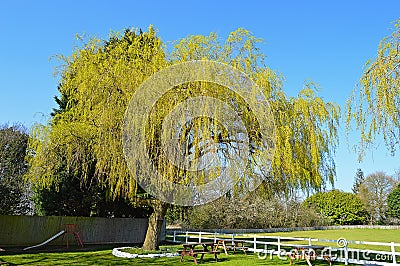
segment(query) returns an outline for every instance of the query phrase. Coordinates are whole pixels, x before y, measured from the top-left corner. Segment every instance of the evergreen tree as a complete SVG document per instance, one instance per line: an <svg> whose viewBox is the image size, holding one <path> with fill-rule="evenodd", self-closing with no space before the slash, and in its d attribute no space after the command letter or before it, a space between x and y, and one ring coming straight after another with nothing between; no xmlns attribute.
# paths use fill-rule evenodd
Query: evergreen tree
<svg viewBox="0 0 400 266"><path fill-rule="evenodd" d="M364 175L363 171L359 168L358 167L354 181L353 187L352 190L354 194L357 194L359 192L359 188L360 186L364 181Z"/></svg>

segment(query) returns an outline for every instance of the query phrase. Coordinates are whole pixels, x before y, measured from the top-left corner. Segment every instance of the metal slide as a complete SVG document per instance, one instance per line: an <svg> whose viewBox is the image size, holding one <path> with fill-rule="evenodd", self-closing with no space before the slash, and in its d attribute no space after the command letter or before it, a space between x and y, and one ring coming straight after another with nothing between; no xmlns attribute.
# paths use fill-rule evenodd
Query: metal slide
<svg viewBox="0 0 400 266"><path fill-rule="evenodd" d="M42 243L41 243L37 245L28 247L23 249L24 250L28 250L30 249L39 247L45 245L50 242L57 238L65 233L65 231L63 230L59 232L55 235L51 237Z"/></svg>

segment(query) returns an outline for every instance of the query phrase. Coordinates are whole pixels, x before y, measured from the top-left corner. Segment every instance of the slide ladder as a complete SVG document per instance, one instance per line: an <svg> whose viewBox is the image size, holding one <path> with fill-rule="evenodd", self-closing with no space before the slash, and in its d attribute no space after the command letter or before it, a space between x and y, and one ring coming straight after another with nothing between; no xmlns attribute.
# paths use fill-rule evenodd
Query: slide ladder
<svg viewBox="0 0 400 266"><path fill-rule="evenodd" d="M65 224L65 230L66 244L67 250L69 246L68 237L69 234L73 234L74 237L77 243L82 247L83 247L83 243L80 237L78 230L78 225L76 224Z"/></svg>

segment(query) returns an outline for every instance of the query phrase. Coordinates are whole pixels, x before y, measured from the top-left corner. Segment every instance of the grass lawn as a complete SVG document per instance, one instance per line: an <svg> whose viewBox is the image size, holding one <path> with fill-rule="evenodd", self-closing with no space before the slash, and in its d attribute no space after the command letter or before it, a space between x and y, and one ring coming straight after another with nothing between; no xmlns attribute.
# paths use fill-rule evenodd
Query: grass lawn
<svg viewBox="0 0 400 266"><path fill-rule="evenodd" d="M390 242L400 243L400 230L392 229L339 229L337 230L324 230L302 231L267 233L260 233L256 235L268 237L272 236L291 237L335 240L331 243L323 242L313 242L313 244L337 247L336 240L343 238L347 240L391 243ZM349 243L348 248L367 249L371 249L385 251L390 251L390 247L386 246L365 245L359 244L353 244ZM296 241L282 240L281 243L308 244L308 241ZM249 234L242 236L235 236L238 238L246 239L252 241L254 234ZM203 233L203 237L208 237L213 238L213 234L207 235ZM193 242L195 239L195 235L191 235ZM400 252L400 247L396 247L396 251ZM231 235L230 235L223 236L230 239ZM178 239L184 240L184 236ZM272 238L271 241L275 241Z"/></svg>
<svg viewBox="0 0 400 266"><path fill-rule="evenodd" d="M400 243L400 230L390 229L343 229L339 230L322 230L308 231L286 232L275 233L267 234L262 235L289 237L311 238L324 239L336 240L340 238L344 238L347 240L368 241L373 242L384 242L386 243L391 242ZM386 251L390 251L390 247L381 246L363 245L349 244L348 248L371 249ZM395 249L400 252L400 246ZM327 245L322 242L317 244ZM331 245L335 245L335 243L330 243Z"/></svg>
<svg viewBox="0 0 400 266"><path fill-rule="evenodd" d="M47 250L32 252L20 252L8 253L4 252L0 253L0 262L7 262L7 265L128 265L183 265L195 265L191 257L185 256L182 264L179 257L167 258L140 258L130 259L118 258L112 255L112 249L109 247L103 247L98 250L78 250L80 249L66 251L62 250L53 251ZM378 229L345 229L341 230L304 231L261 234L260 235L268 236L297 237L327 239L335 240L339 238L344 238L348 240L354 240L380 242L395 242L400 243L400 230ZM256 254L249 252L247 256L240 253L236 254L231 254L227 256L222 253L218 256L220 261L215 262L211 254L205 255L204 259L199 261L199 265L218 265L222 266L227 265L237 266L252 265L291 265L285 256L282 260L276 256L272 259L268 256L263 259L259 258ZM356 248L367 248L372 249L388 250L388 247L357 245L349 245L349 247ZM162 249L174 251L182 246L163 246ZM325 261L315 261L312 265L330 265ZM295 265L307 265L306 261L296 261ZM330 243L332 247L336 243ZM334 263L338 265L344 265L339 263ZM320 243L325 245L328 243Z"/></svg>
<svg viewBox="0 0 400 266"><path fill-rule="evenodd" d="M267 235L283 236L298 237L307 237L323 239L331 239L335 240L342 237L348 240L373 241L371 242L393 242L400 243L400 230L392 229L342 229L338 230L326 230L304 231L288 232L268 233Z"/></svg>
<svg viewBox="0 0 400 266"><path fill-rule="evenodd" d="M0 262L7 262L7 265L163 265L167 266L180 265L184 266L189 265L195 265L192 258L186 255L182 263L180 261L180 257L166 258L153 258L155 259L143 258L128 259L113 257L111 248L106 250L94 251L86 251L82 252L78 251L70 252L47 252L8 255L0 256ZM205 255L204 260L198 260L198 265L238 266L251 265L283 265L287 266L291 264L289 262L286 258L280 259L276 256L272 259L268 256L267 258L261 259L256 255L250 252L248 255L240 254L231 254L227 255L220 253L218 263L213 259L213 255ZM327 263L322 261L318 261L312 264L315 265L330 265ZM294 264L297 265L307 265L306 261L299 261Z"/></svg>

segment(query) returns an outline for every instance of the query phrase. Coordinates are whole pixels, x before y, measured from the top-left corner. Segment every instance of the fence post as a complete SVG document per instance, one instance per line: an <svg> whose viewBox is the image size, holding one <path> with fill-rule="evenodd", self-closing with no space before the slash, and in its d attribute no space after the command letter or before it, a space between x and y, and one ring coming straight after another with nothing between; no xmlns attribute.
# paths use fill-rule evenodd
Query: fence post
<svg viewBox="0 0 400 266"><path fill-rule="evenodd" d="M312 246L312 240L313 239L309 238L309 246Z"/></svg>
<svg viewBox="0 0 400 266"><path fill-rule="evenodd" d="M394 242L391 242L391 248L392 256L392 260L393 264L397 264L396 259L395 245Z"/></svg>
<svg viewBox="0 0 400 266"><path fill-rule="evenodd" d="M199 243L203 242L202 241L202 232L199 232Z"/></svg>
<svg viewBox="0 0 400 266"><path fill-rule="evenodd" d="M173 242L176 242L176 232L174 229L173 236Z"/></svg>
<svg viewBox="0 0 400 266"><path fill-rule="evenodd" d="M278 249L278 254L281 254L281 248L280 237L279 235L277 239Z"/></svg>
<svg viewBox="0 0 400 266"><path fill-rule="evenodd" d="M232 234L232 245L234 245L234 234Z"/></svg>
<svg viewBox="0 0 400 266"><path fill-rule="evenodd" d="M217 235L216 231L215 233L214 231L214 243L218 242L217 241L216 237Z"/></svg>
<svg viewBox="0 0 400 266"><path fill-rule="evenodd" d="M188 243L188 231L186 231L185 242Z"/></svg>
<svg viewBox="0 0 400 266"><path fill-rule="evenodd" d="M344 249L345 255L344 253L345 257L345 265L348 265L349 256L348 255L348 250L347 243L344 247Z"/></svg>
<svg viewBox="0 0 400 266"><path fill-rule="evenodd" d="M253 245L254 249L254 254L256 251L256 249L257 245L256 247L257 237L255 233L254 236L254 241Z"/></svg>

